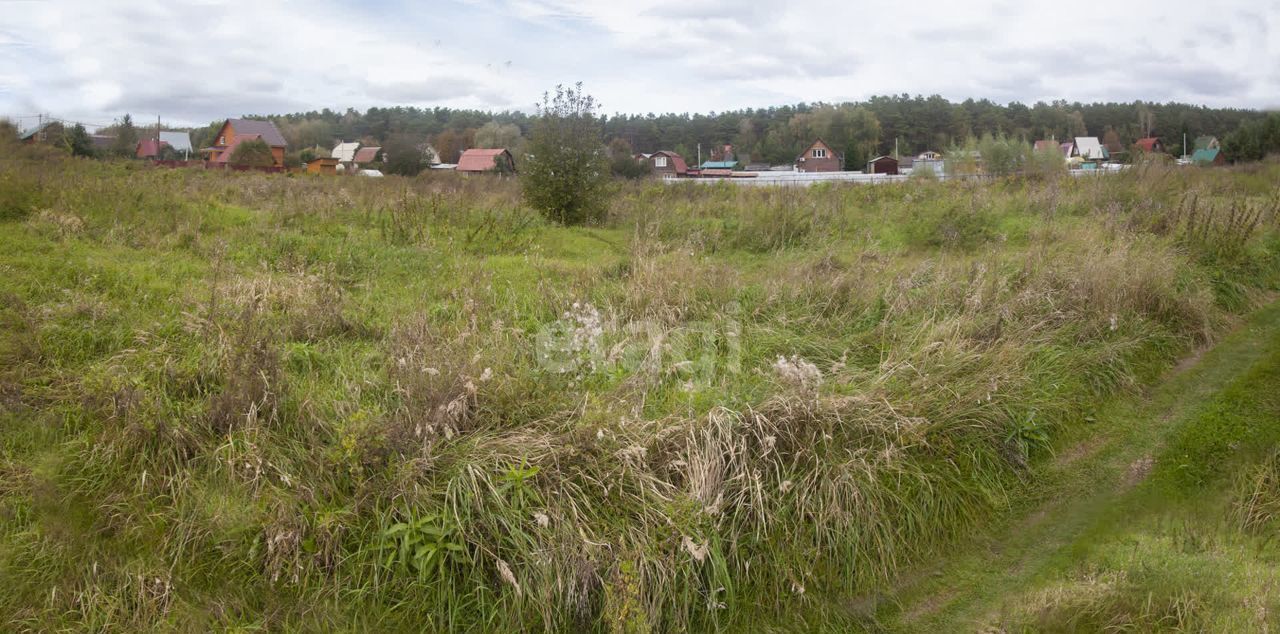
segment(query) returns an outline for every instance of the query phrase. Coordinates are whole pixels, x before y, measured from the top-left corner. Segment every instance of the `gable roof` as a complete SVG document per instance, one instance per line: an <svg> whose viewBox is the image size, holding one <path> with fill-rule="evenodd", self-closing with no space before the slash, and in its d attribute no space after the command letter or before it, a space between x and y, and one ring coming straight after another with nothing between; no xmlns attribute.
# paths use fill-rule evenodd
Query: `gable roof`
<svg viewBox="0 0 1280 634"><path fill-rule="evenodd" d="M832 157L837 157L838 155L832 147L820 138L818 138L808 146L798 155L796 160L798 161L806 159L812 149L820 145L829 151Z"/></svg>
<svg viewBox="0 0 1280 634"><path fill-rule="evenodd" d="M283 136L273 122L269 121L246 119L228 119L226 123L231 125L238 139L242 134L260 138L273 147L286 147L287 143Z"/></svg>
<svg viewBox="0 0 1280 634"><path fill-rule="evenodd" d="M1201 149L1213 149L1219 147L1219 141L1215 136L1207 135L1195 137L1194 144L1194 148L1198 150Z"/></svg>
<svg viewBox="0 0 1280 634"><path fill-rule="evenodd" d="M343 162L350 162L354 160L354 156L358 149L360 144L357 142L341 142L332 149L331 158L336 158Z"/></svg>
<svg viewBox="0 0 1280 634"><path fill-rule="evenodd" d="M160 152L160 148L164 145L163 141L158 143L155 138L143 138L137 144L135 154L136 158L141 158L156 157Z"/></svg>
<svg viewBox="0 0 1280 634"><path fill-rule="evenodd" d="M1197 164L1206 163L1212 163L1217 159L1220 152L1220 148L1201 148L1195 150L1191 158L1192 162Z"/></svg>
<svg viewBox="0 0 1280 634"><path fill-rule="evenodd" d="M476 172L492 170L496 168L496 157L510 153L504 149L482 149L474 148L463 151L455 169L459 171L469 171Z"/></svg>
<svg viewBox="0 0 1280 634"><path fill-rule="evenodd" d="M701 170L711 169L733 169L739 162L735 160L726 160L724 161L707 161L701 164Z"/></svg>
<svg viewBox="0 0 1280 634"><path fill-rule="evenodd" d="M1145 152L1153 152L1156 144L1160 143L1159 139L1155 137L1147 137L1136 140L1134 145Z"/></svg>
<svg viewBox="0 0 1280 634"><path fill-rule="evenodd" d="M32 138L38 133L50 127L55 122L48 121L20 133L18 137L22 140L26 140Z"/></svg>
<svg viewBox="0 0 1280 634"><path fill-rule="evenodd" d="M368 147L363 147L356 151L354 156L353 161L357 163L363 163L374 162L379 151L381 151L381 146L370 146Z"/></svg>
<svg viewBox="0 0 1280 634"><path fill-rule="evenodd" d="M1108 154L1106 150L1102 145L1097 137L1075 137L1074 142L1080 156L1086 159L1103 159L1108 158Z"/></svg>
<svg viewBox="0 0 1280 634"><path fill-rule="evenodd" d="M660 150L649 155L650 160L655 156L661 155L671 159L674 170L677 174L685 174L688 170L687 164L681 155L671 151Z"/></svg>

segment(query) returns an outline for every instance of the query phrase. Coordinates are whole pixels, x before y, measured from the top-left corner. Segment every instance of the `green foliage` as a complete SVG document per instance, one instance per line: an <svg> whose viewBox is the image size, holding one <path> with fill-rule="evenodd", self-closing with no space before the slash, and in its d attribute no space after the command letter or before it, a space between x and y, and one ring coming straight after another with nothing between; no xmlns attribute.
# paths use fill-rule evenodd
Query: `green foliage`
<svg viewBox="0 0 1280 634"><path fill-rule="evenodd" d="M443 514L424 514L417 517L409 515L405 521L395 523L382 532L380 550L385 552L383 565L388 568L396 567L422 580L444 578L451 566L465 561L467 557L466 549L455 525Z"/></svg>
<svg viewBox="0 0 1280 634"><path fill-rule="evenodd" d="M609 157L610 172L615 176L628 179L639 179L652 174L652 166L649 162L636 160L632 147L625 139L615 138L609 144Z"/></svg>
<svg viewBox="0 0 1280 634"><path fill-rule="evenodd" d="M524 143L521 130L518 126L512 123L502 123L491 121L486 123L475 132L474 141L474 147L478 148L501 149L507 149L515 156L522 156Z"/></svg>
<svg viewBox="0 0 1280 634"><path fill-rule="evenodd" d="M73 156L92 157L96 154L93 147L92 142L86 130L82 124L76 124L65 136L64 141L66 148Z"/></svg>
<svg viewBox="0 0 1280 634"><path fill-rule="evenodd" d="M568 225L594 223L603 220L607 203L609 167L601 143L601 129L595 100L583 92L580 83L572 87L557 86L554 96L545 95L528 146L529 155L522 176L524 196L528 203L552 221Z"/></svg>
<svg viewBox="0 0 1280 634"><path fill-rule="evenodd" d="M1265 119L1244 121L1223 140L1222 150L1231 161L1254 161L1261 160L1270 154L1280 154L1280 113L1272 112Z"/></svg>
<svg viewBox="0 0 1280 634"><path fill-rule="evenodd" d="M417 176L426 166L426 158L415 139L408 135L395 135L383 147L383 153L386 159L384 167L387 173L405 176Z"/></svg>
<svg viewBox="0 0 1280 634"><path fill-rule="evenodd" d="M112 154L121 157L127 157L131 158L136 155L136 148L139 138L138 133L129 114L125 114L114 126L114 132L116 137L112 144L111 149Z"/></svg>
<svg viewBox="0 0 1280 634"><path fill-rule="evenodd" d="M1154 172L1121 179L766 188L624 182L597 226L560 226L526 204L518 181L431 173L415 179L291 178L270 174L137 169L122 163L35 160L16 152L0 154L0 400L0 575L0 619L28 630L217 630L252 625L285 630L582 631L610 626L667 631L741 630L805 605L821 590L842 598L879 590L906 565L933 557L979 524L998 519L1034 473L1042 437L1080 428L1083 413L1221 331L1231 313L1213 300L1212 275L1227 266L1181 243L1171 216L1186 190L1224 200L1199 211L1227 223L1231 200L1256 197L1257 174L1193 172L1175 180ZM1228 274L1247 296L1272 280L1275 225L1269 216L1247 235ZM538 357L543 333L582 364L561 373Z"/></svg>
<svg viewBox="0 0 1280 634"><path fill-rule="evenodd" d="M230 164L239 166L268 167L276 164L270 147L263 139L251 139L239 143L229 159Z"/></svg>

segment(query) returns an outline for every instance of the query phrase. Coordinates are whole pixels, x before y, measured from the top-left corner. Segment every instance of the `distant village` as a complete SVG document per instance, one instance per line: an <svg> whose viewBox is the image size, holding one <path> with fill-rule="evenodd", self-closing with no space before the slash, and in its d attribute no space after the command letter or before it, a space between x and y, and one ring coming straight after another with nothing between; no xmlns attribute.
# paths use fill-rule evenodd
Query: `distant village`
<svg viewBox="0 0 1280 634"><path fill-rule="evenodd" d="M329 176L350 175L381 177L387 157L381 145L341 141L332 148L310 148L298 165L286 166L287 141L274 122L259 119L229 118L222 124L207 147L193 148L190 132L140 129L133 156L162 166L300 173ZM789 164L769 164L739 161L731 144L710 145L706 161L699 155L695 161L670 150L634 154L629 157L655 177L668 180L695 179L723 180L756 179L762 181L879 180L918 175L942 178L958 175L981 175L986 172L980 150L955 151L965 156L947 156L933 149L913 156L887 155L875 156L862 165L848 165L843 154L821 139L816 139ZM1068 140L1040 139L1029 145L1030 152L1060 156L1064 168L1077 173L1114 171L1133 161L1135 154L1166 157L1168 161L1191 166L1213 166L1225 164L1218 138L1204 135L1183 146L1194 151L1177 158L1168 155L1161 137L1143 137L1127 148L1109 146L1095 137L1076 137ZM443 163L429 142L417 146L422 164L428 169L474 174L514 174L519 170L515 155L506 148L469 148L462 151L456 163ZM59 122L49 121L18 134L23 143L54 143L65 134ZM252 143L270 152L251 164L237 160L242 147ZM88 135L89 142L102 152L119 146L114 136ZM963 159L966 169L959 173L953 165Z"/></svg>

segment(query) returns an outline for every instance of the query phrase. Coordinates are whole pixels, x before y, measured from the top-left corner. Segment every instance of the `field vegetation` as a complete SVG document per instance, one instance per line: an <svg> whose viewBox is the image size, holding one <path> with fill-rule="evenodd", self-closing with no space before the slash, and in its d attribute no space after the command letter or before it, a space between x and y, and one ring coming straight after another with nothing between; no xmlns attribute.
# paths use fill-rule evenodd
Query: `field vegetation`
<svg viewBox="0 0 1280 634"><path fill-rule="evenodd" d="M619 183L598 224L557 226L526 206L516 180L428 174L418 178L326 178L158 169L12 153L0 161L0 588L0 619L14 629L172 630L271 629L658 631L733 629L791 619L887 587L907 567L938 554L1014 506L1061 435L1085 433L1108 398L1137 391L1189 350L1212 341L1278 287L1277 166L1203 171L1147 166L1116 176L801 188ZM1268 492L1240 509L1244 526L1274 525L1275 503ZM1274 458L1250 473L1260 490L1275 486Z"/></svg>

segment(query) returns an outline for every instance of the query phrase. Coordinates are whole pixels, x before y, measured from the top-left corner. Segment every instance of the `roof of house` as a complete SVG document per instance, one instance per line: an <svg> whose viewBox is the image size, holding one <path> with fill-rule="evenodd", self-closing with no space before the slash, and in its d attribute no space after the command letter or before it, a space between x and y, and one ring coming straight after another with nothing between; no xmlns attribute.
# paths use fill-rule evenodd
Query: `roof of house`
<svg viewBox="0 0 1280 634"><path fill-rule="evenodd" d="M915 158L910 156L898 157L899 166L902 168L910 168L914 166Z"/></svg>
<svg viewBox="0 0 1280 634"><path fill-rule="evenodd" d="M378 152L382 150L380 146L370 146L361 148L357 151L355 153L353 161L357 163L375 162Z"/></svg>
<svg viewBox="0 0 1280 634"><path fill-rule="evenodd" d="M39 132L52 125L55 122L48 121L24 131L20 132L19 137L22 141L31 138Z"/></svg>
<svg viewBox="0 0 1280 634"><path fill-rule="evenodd" d="M1160 142L1158 138L1154 137L1147 137L1136 140L1134 145L1143 151L1148 152L1154 151L1155 145Z"/></svg>
<svg viewBox="0 0 1280 634"><path fill-rule="evenodd" d="M1191 157L1192 163L1211 163L1216 160L1220 152L1220 148L1201 148L1195 150Z"/></svg>
<svg viewBox="0 0 1280 634"><path fill-rule="evenodd" d="M834 150L830 145L825 143L826 142L819 138L808 146L798 155L796 160L799 161L805 159L809 151L820 144L831 151L833 156L836 154Z"/></svg>
<svg viewBox="0 0 1280 634"><path fill-rule="evenodd" d="M738 161L732 160L727 160L723 161L707 161L701 164L701 169L733 169L738 163Z"/></svg>
<svg viewBox="0 0 1280 634"><path fill-rule="evenodd" d="M165 143L162 141L158 143L155 138L144 138L139 141L136 147L135 156L141 158L157 156L159 154L160 148Z"/></svg>
<svg viewBox="0 0 1280 634"><path fill-rule="evenodd" d="M893 157L885 155L881 155L873 158L868 161L868 163L874 163L879 162L885 160L891 160L897 163L897 159Z"/></svg>
<svg viewBox="0 0 1280 634"><path fill-rule="evenodd" d="M505 154L509 154L507 150L503 149L486 149L473 148L464 151L461 155L457 164L456 171L470 171L475 172L492 170L496 168L496 157Z"/></svg>
<svg viewBox="0 0 1280 634"><path fill-rule="evenodd" d="M90 141L93 147L98 150L109 150L116 140L117 137L105 135L90 135Z"/></svg>
<svg viewBox="0 0 1280 634"><path fill-rule="evenodd" d="M1216 137L1209 135L1195 137L1194 144L1194 149L1209 149L1218 145L1218 140Z"/></svg>
<svg viewBox="0 0 1280 634"><path fill-rule="evenodd" d="M332 158L336 158L343 162L353 162L355 153L358 151L360 144L357 142L342 142L333 148L331 155Z"/></svg>
<svg viewBox="0 0 1280 634"><path fill-rule="evenodd" d="M733 173L732 169L726 168L707 168L703 167L700 172L700 176L713 177L730 177Z"/></svg>
<svg viewBox="0 0 1280 634"><path fill-rule="evenodd" d="M215 163L228 163L237 148L241 144L252 140L261 139L261 135L255 134L248 135L237 133L232 143L227 146L224 151L211 161Z"/></svg>
<svg viewBox="0 0 1280 634"><path fill-rule="evenodd" d="M188 132L174 131L161 131L159 135L161 142L167 144L175 150L179 152L188 151L192 151L193 149Z"/></svg>
<svg viewBox="0 0 1280 634"><path fill-rule="evenodd" d="M1074 141L1080 155L1087 159L1104 159L1108 157L1107 151L1102 145L1097 137L1076 137Z"/></svg>
<svg viewBox="0 0 1280 634"><path fill-rule="evenodd" d="M688 168L686 163L682 156L674 152L670 151L660 150L650 155L650 159L654 156L661 155L668 157L672 160L674 171L678 174L684 174L688 172Z"/></svg>
<svg viewBox="0 0 1280 634"><path fill-rule="evenodd" d="M287 143L283 136L273 122L269 121L246 119L228 119L227 121L235 131L236 136L249 135L261 138L271 147L286 147Z"/></svg>

